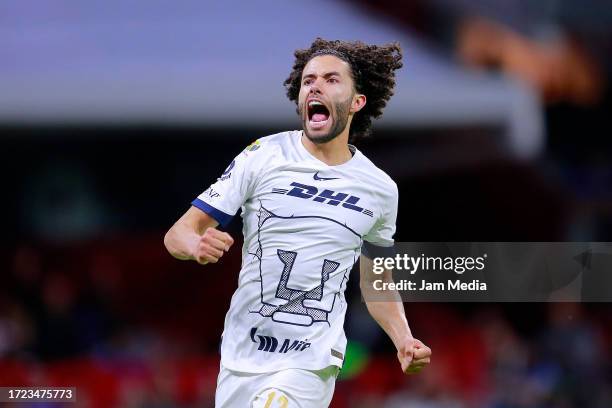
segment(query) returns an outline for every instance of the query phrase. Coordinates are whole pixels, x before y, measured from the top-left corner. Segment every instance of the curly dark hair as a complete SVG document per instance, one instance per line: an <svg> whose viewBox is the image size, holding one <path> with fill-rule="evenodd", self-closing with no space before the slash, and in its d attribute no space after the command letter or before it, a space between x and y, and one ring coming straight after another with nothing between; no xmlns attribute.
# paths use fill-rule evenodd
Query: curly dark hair
<svg viewBox="0 0 612 408"><path fill-rule="evenodd" d="M304 67L313 58L320 55L333 55L347 62L351 68L351 74L357 92L366 96L366 105L353 118L349 133L351 140L369 135L372 127L372 118L379 118L387 102L393 94L393 89L395 85L395 70L402 67L402 53L399 43L395 42L384 45L369 45L359 41L352 42L337 40L327 40L317 37L308 49L299 49L295 51L295 61L290 75L284 82L288 98L297 104L301 85L301 79Z"/></svg>

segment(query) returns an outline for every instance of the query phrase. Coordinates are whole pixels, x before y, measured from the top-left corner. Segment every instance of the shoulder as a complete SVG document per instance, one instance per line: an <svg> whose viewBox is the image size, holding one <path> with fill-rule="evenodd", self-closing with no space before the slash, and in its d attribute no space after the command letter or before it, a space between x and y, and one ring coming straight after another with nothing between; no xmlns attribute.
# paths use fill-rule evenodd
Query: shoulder
<svg viewBox="0 0 612 408"><path fill-rule="evenodd" d="M370 184L377 187L380 193L389 198L393 198L397 200L398 194L398 188L396 182L384 171L378 167L359 150L360 158L360 166L370 179Z"/></svg>
<svg viewBox="0 0 612 408"><path fill-rule="evenodd" d="M246 147L243 151L244 154L248 156L254 156L256 152L259 155L268 155L286 149L291 143L296 131L287 131L261 137L257 139Z"/></svg>

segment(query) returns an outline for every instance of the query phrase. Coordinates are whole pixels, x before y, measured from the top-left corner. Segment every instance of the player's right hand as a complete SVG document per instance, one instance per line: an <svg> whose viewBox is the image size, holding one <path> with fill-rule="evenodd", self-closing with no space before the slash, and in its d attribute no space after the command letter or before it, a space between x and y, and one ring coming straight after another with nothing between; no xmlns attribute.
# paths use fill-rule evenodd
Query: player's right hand
<svg viewBox="0 0 612 408"><path fill-rule="evenodd" d="M228 233L220 231L213 227L209 227L205 231L197 240L193 253L193 259L200 264L204 265L208 263L216 263L222 257L224 253L228 251L235 241L233 239Z"/></svg>

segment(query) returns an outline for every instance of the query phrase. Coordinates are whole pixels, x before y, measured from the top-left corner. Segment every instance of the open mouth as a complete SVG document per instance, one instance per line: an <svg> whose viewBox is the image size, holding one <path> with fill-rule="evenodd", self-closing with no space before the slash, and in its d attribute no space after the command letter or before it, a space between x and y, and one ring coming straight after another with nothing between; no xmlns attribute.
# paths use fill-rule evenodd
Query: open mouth
<svg viewBox="0 0 612 408"><path fill-rule="evenodd" d="M308 114L309 124L311 128L315 129L319 129L324 127L327 123L330 117L330 113L328 109L322 102L316 100L312 100L308 102Z"/></svg>

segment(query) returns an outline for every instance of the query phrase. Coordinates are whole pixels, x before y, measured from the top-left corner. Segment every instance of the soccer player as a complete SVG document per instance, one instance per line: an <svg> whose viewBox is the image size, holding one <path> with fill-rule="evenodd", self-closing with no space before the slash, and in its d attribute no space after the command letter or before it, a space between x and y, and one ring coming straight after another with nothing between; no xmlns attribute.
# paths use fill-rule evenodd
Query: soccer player
<svg viewBox="0 0 612 408"><path fill-rule="evenodd" d="M372 118L379 117L393 92L395 71L402 66L399 44L379 46L357 42L329 41L318 38L306 49L296 51L293 69L285 83L289 100L296 102L303 128L261 138L249 146L232 161L216 182L194 200L192 205L167 233L164 241L167 249L176 258L205 264L217 262L235 241L216 227L226 225L238 209L242 210L244 242L238 285L225 320L221 349L221 364L215 400L217 407L288 407L315 408L327 407L332 398L336 377L344 359L346 340L343 328L346 306L344 295L350 270L361 255L360 270L362 292L369 290L374 279L370 259L365 255L393 246L397 211L398 189L392 179L349 143L349 139L368 135ZM368 310L394 343L402 370L407 373L416 372L429 363L431 350L411 334L401 301L373 302L364 294ZM391 280L390 271L385 271L382 280Z"/></svg>

